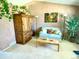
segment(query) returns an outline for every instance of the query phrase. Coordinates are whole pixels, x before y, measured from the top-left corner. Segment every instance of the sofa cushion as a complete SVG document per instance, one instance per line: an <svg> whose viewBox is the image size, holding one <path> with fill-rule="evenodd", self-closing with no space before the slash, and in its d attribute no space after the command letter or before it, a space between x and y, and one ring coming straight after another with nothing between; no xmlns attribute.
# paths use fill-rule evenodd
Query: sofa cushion
<svg viewBox="0 0 79 59"><path fill-rule="evenodd" d="M54 39L61 40L62 36L60 35L52 34L48 34L41 32L40 31L40 36L38 37L45 39L49 38L50 39Z"/></svg>

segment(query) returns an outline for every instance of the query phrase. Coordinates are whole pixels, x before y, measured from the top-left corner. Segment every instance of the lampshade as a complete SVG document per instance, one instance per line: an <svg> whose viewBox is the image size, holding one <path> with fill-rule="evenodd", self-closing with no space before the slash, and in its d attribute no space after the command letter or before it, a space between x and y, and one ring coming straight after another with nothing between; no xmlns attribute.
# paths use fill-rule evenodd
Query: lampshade
<svg viewBox="0 0 79 59"><path fill-rule="evenodd" d="M35 18L38 18L38 16L35 16Z"/></svg>
<svg viewBox="0 0 79 59"><path fill-rule="evenodd" d="M13 3L11 4L21 6L26 4L27 3L31 2L33 0L7 0L8 2L9 3Z"/></svg>

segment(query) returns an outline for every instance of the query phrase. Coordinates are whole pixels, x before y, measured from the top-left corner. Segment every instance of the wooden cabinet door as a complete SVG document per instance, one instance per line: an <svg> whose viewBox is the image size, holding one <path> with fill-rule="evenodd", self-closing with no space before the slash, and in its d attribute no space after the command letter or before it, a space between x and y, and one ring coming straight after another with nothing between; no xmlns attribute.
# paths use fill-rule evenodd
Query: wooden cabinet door
<svg viewBox="0 0 79 59"><path fill-rule="evenodd" d="M23 31L28 31L28 18L26 17L22 17L22 19Z"/></svg>
<svg viewBox="0 0 79 59"><path fill-rule="evenodd" d="M28 26L29 30L32 30L32 18L29 18L28 22Z"/></svg>
<svg viewBox="0 0 79 59"><path fill-rule="evenodd" d="M15 14L13 18L14 24L15 33L16 39L17 44L18 43L22 43L23 39L23 36L22 31L23 33L22 24L22 19L21 15L17 14Z"/></svg>
<svg viewBox="0 0 79 59"><path fill-rule="evenodd" d="M22 31L22 21L20 15L14 15L14 22L15 32Z"/></svg>

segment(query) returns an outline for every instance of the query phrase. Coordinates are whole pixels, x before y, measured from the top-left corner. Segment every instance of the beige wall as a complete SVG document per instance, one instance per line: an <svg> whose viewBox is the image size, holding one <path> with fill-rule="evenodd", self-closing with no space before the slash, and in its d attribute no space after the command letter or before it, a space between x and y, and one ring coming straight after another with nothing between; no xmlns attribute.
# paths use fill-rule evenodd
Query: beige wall
<svg viewBox="0 0 79 59"><path fill-rule="evenodd" d="M37 22L38 26L37 24L38 27L45 26L57 26L58 27L59 26L58 22L56 23L45 23L44 20L44 13L45 13L49 12L47 13L56 12L63 14L64 15L68 15L79 14L79 7L77 6L72 6L66 5L56 4L44 2L35 2L31 4L30 3L30 8L33 15L38 16L38 21ZM36 27L34 26L33 26L34 28ZM57 20L60 21L62 20Z"/></svg>
<svg viewBox="0 0 79 59"><path fill-rule="evenodd" d="M8 22L10 21L8 20L6 20L0 19L0 50L2 50L6 48L15 41L14 29L13 22L13 21Z"/></svg>

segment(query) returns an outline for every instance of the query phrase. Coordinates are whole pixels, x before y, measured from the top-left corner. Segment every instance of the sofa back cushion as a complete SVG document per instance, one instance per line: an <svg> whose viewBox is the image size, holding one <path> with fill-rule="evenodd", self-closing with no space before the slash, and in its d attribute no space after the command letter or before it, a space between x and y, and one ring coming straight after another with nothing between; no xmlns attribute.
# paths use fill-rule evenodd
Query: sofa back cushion
<svg viewBox="0 0 79 59"><path fill-rule="evenodd" d="M60 29L55 27L42 27L42 30L44 33L55 34L60 32Z"/></svg>

